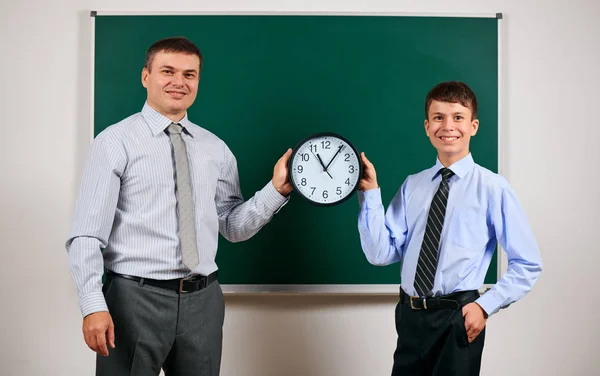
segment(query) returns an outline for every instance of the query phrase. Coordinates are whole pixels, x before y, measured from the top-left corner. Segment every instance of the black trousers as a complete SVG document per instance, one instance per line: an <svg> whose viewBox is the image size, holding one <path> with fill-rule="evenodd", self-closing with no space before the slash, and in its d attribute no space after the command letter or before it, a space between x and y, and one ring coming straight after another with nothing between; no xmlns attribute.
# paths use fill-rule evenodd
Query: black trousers
<svg viewBox="0 0 600 376"><path fill-rule="evenodd" d="M460 299L455 308L421 309L414 309L402 297L396 308L396 328L398 336L397 347L394 353L394 363L391 376L472 376L479 375L485 336L485 327L473 342L469 344L462 312L463 306L477 299L479 294L471 292L470 296L465 300Z"/></svg>
<svg viewBox="0 0 600 376"><path fill-rule="evenodd" d="M96 376L158 376L162 367L166 376L218 376L220 371L222 344L222 330L224 318L224 299L220 284L215 281L205 288L195 292L180 294L174 290L169 290L109 275L103 288L107 304L115 326L115 349L109 348L109 357L97 356Z"/></svg>

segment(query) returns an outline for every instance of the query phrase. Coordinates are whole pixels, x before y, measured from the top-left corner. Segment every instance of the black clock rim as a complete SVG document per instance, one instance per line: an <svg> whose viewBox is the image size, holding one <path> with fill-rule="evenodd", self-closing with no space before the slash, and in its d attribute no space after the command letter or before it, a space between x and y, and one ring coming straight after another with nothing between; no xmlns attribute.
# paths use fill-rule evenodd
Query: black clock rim
<svg viewBox="0 0 600 376"><path fill-rule="evenodd" d="M335 206L344 202L351 198L359 188L363 172L363 167L362 160L358 151L354 145L345 137L333 132L317 132L306 137L296 144L296 145L292 150L292 152L288 161L288 179L294 189L295 194L313 205L322 207ZM301 193L293 178L291 173L292 169L292 162L294 157L297 153L299 147L311 139L318 137L322 137L324 136L330 136L339 138L348 144L357 156L359 163L359 181L353 190L345 197L339 201L328 203L319 203L310 199Z"/></svg>

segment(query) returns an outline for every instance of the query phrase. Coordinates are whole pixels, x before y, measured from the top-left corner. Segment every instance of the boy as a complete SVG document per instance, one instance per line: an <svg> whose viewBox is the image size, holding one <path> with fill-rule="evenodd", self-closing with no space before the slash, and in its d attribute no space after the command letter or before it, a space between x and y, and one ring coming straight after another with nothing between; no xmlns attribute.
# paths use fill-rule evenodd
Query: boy
<svg viewBox="0 0 600 376"><path fill-rule="evenodd" d="M360 210L358 224L362 248L369 262L375 265L386 265L402 261L400 299L396 309L397 346L394 356L392 375L478 375L485 338L485 327L488 317L518 300L531 290L542 269L540 253L526 216L512 188L504 178L476 164L469 151L470 138L476 134L479 126L476 95L465 83L452 81L438 84L426 96L424 130L437 152L436 164L431 168L407 177L385 213L373 165L362 152L364 168L359 195ZM495 286L482 296L478 294L498 241L508 256L508 269Z"/></svg>

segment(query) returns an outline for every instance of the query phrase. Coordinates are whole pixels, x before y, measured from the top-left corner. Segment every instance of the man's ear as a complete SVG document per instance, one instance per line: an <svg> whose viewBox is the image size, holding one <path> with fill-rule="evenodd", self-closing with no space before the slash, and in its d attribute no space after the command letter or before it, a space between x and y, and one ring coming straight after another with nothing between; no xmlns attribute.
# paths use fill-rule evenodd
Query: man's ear
<svg viewBox="0 0 600 376"><path fill-rule="evenodd" d="M424 125L427 137L429 137L428 128L429 128L429 124L427 119L424 120Z"/></svg>
<svg viewBox="0 0 600 376"><path fill-rule="evenodd" d="M150 73L146 67L145 66L142 70L141 77L142 84L144 88L147 88L148 83L148 77Z"/></svg>
<svg viewBox="0 0 600 376"><path fill-rule="evenodd" d="M473 120L472 121L472 129L471 136L475 136L478 130L479 124L479 120L477 119Z"/></svg>

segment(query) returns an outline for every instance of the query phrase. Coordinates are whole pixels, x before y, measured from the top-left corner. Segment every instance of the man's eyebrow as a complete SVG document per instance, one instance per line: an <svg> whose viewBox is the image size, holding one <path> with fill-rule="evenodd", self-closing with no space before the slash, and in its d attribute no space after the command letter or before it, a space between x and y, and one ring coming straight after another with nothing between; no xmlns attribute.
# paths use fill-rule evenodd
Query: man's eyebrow
<svg viewBox="0 0 600 376"><path fill-rule="evenodd" d="M167 69L175 71L178 69L176 69L172 66L168 65L164 65L159 68L160 69ZM199 72L195 69L186 69L188 70L184 70L184 72L189 73L195 73Z"/></svg>

